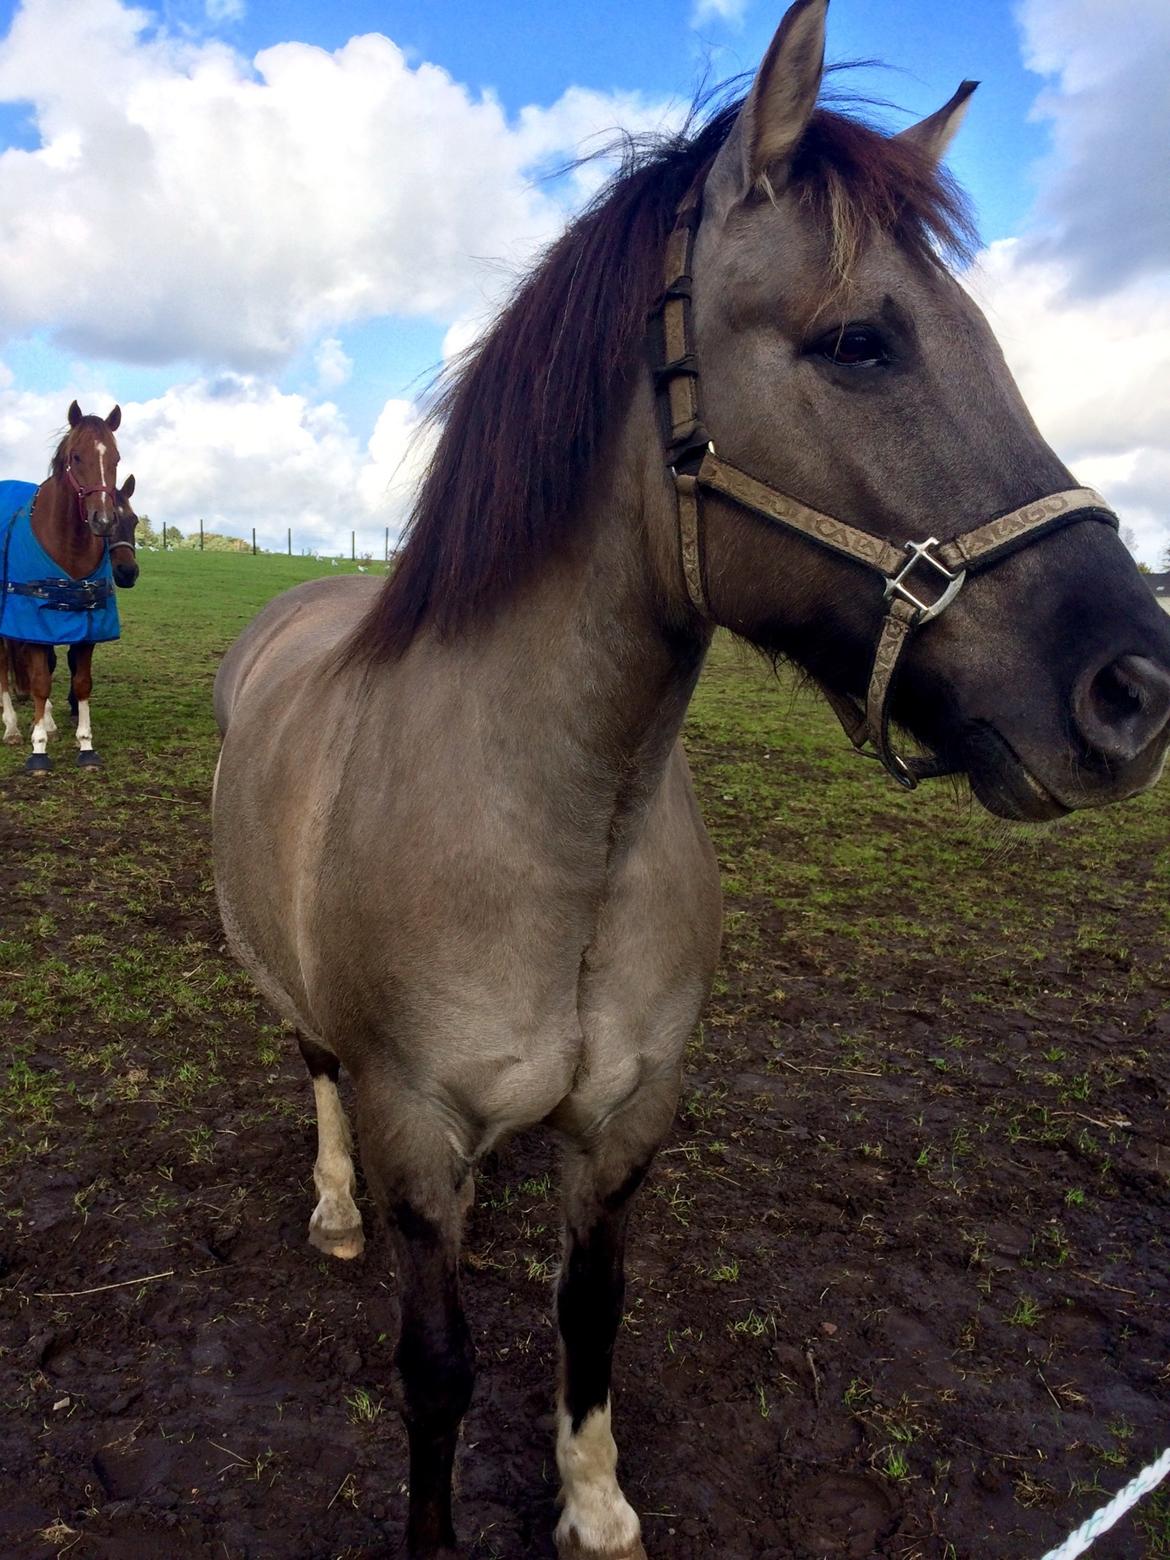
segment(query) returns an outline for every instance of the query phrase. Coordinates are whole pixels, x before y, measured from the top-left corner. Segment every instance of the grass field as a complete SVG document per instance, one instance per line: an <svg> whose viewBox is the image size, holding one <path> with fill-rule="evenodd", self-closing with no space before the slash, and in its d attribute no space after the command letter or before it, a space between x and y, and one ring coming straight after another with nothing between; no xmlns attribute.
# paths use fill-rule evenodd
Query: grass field
<svg viewBox="0 0 1170 1560"><path fill-rule="evenodd" d="M626 1490L643 1512L650 1560L706 1556L1017 1560L1042 1553L1170 1439L1169 1249L1170 789L1042 831L1007 831L943 784L906 795L848 752L830 715L729 643L716 644L685 735L724 873L728 934L713 1002L691 1049L681 1121L641 1202L618 1370L618 1411L638 1426L622 1443ZM219 655L256 609L280 588L334 569L305 558L148 554L137 590L122 597L124 638L95 656L94 736L105 770L79 772L65 721L51 778L24 776L25 749L0 748L0 1160L7 1192L0 1258L0 1548L5 1554L357 1556L399 1530L404 1464L388 1368L395 1307L384 1244L344 1270L309 1252L311 1098L288 1038L223 951L211 893L207 801L216 750L209 695ZM555 1163L542 1140L523 1138L485 1165L467 1248L469 1300L483 1367L461 1467L463 1524L474 1555L544 1556L554 1508L547 1425L554 1356L547 1292L557 1257ZM1170 1556L1170 1498L1157 1496L1092 1552L1104 1560Z"/></svg>

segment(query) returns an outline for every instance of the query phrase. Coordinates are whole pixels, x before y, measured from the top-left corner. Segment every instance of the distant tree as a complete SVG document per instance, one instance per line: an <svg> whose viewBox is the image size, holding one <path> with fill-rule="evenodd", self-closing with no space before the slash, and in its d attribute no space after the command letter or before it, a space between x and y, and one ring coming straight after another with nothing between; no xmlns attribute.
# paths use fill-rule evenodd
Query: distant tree
<svg viewBox="0 0 1170 1560"><path fill-rule="evenodd" d="M1134 558L1140 572L1148 574L1152 572L1149 566L1137 557L1138 540L1135 532L1131 526L1121 526L1119 534L1122 542ZM1170 569L1170 548L1168 548L1162 567Z"/></svg>
<svg viewBox="0 0 1170 1560"><path fill-rule="evenodd" d="M206 551L219 551L243 552L250 550L250 543L240 538L228 536L221 533L205 530L202 537L202 549ZM201 540L199 530L191 532L176 545L184 550L200 550Z"/></svg>
<svg viewBox="0 0 1170 1560"><path fill-rule="evenodd" d="M138 525L135 535L136 544L150 548L156 548L161 546L162 540L161 534L153 525L148 514L139 514L138 519Z"/></svg>

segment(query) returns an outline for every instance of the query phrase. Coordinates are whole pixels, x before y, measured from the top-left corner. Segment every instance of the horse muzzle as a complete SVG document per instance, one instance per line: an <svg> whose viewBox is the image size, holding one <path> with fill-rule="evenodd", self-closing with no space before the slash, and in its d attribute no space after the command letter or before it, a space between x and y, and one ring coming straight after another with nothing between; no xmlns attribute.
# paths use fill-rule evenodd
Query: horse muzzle
<svg viewBox="0 0 1170 1560"><path fill-rule="evenodd" d="M116 516L112 508L106 508L101 503L86 506L85 520L89 529L95 536L103 538L109 535L113 528Z"/></svg>
<svg viewBox="0 0 1170 1560"><path fill-rule="evenodd" d="M1033 750L1034 743L1021 738L1016 741L990 721L977 722L963 734L961 764L979 801L993 814L1017 821L1045 821L1082 808L1101 806L1140 794L1159 780L1170 745L1170 669L1145 656L1125 653L1084 669L1073 686L1068 717L1068 741L1051 758Z"/></svg>

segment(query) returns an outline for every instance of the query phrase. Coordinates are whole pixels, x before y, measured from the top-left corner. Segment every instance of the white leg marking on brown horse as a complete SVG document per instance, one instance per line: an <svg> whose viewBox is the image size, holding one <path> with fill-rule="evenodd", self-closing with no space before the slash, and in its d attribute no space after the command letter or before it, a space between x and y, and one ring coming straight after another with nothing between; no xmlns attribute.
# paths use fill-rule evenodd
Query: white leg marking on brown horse
<svg viewBox="0 0 1170 1560"><path fill-rule="evenodd" d="M611 1414L609 1402L587 1415L574 1434L571 1417L562 1404L558 1418L557 1461L562 1483L563 1510L556 1531L556 1541L563 1554L602 1557L606 1560L632 1560L644 1554L640 1541L640 1524L636 1513L625 1498L616 1479L617 1449L611 1430Z"/></svg>
<svg viewBox="0 0 1170 1560"><path fill-rule="evenodd" d="M360 1215L353 1197L356 1181L351 1152L351 1135L335 1083L324 1074L313 1079L318 1125L318 1150L313 1176L319 1200L311 1218L309 1237L311 1244L330 1255L343 1259L355 1258L363 1251L364 1241Z"/></svg>
<svg viewBox="0 0 1170 1560"><path fill-rule="evenodd" d="M34 726L32 732L32 750L34 754L44 754L47 748L48 732L45 719L43 716Z"/></svg>
<svg viewBox="0 0 1170 1560"><path fill-rule="evenodd" d="M78 708L77 729L76 733L79 750L84 751L92 751L93 746L90 716L90 705L88 700L78 700Z"/></svg>
<svg viewBox="0 0 1170 1560"><path fill-rule="evenodd" d="M50 697L45 700L44 713L44 727L46 736L50 736L56 733L57 727L52 712L52 701Z"/></svg>
<svg viewBox="0 0 1170 1560"><path fill-rule="evenodd" d="M2 709L4 729L3 736L3 741L11 746L20 743L20 735L18 717L9 691L5 689L0 695L0 709Z"/></svg>

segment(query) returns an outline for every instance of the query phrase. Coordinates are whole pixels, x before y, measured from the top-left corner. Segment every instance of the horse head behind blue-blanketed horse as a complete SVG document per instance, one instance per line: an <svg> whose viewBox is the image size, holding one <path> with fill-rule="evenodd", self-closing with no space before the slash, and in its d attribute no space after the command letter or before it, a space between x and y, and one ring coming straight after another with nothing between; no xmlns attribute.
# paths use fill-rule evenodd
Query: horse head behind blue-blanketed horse
<svg viewBox="0 0 1170 1560"><path fill-rule="evenodd" d="M85 766L95 765L89 702L92 689L92 662L95 643L119 637L120 625L113 587L131 588L139 575L134 538L137 519L129 500L135 488L132 474L119 490L115 475L119 456L114 434L121 420L117 406L105 419L83 415L75 401L69 409L69 429L54 454L49 478L38 487L24 483L0 483L0 698L5 742L14 745L21 741L12 692L30 693L34 702L33 750L26 767L41 774L52 768L46 745L56 728L50 699L57 644L67 644L70 673L70 707L77 720L78 763Z"/></svg>
<svg viewBox="0 0 1170 1560"><path fill-rule="evenodd" d="M907 789L929 774L966 775L978 799L1003 818L1043 819L1133 796L1157 779L1170 737L1170 629L1097 495L1078 486L1033 425L982 315L942 261L964 238L961 204L938 164L972 88L897 138L818 107L826 0L797 0L784 19L745 102L629 167L551 250L474 353L444 403L445 425L397 567L383 586L347 578L312 582L270 603L227 655L216 682L222 744L213 799L218 896L230 942L274 1006L298 1028L316 1096L319 1134L310 1240L340 1258L363 1249L349 1138L336 1087L340 1065L353 1075L365 1177L393 1239L410 1472L407 1549L418 1560L454 1554L451 1467L473 1376L473 1343L460 1300L459 1245L477 1161L510 1130L545 1121L565 1143L565 1249L557 1296L561 1360L557 1455L564 1503L556 1538L563 1557L642 1557L639 1520L617 1484L609 1392L629 1205L675 1113L683 1051L710 985L721 933L719 876L677 737L715 624L799 665L823 687L850 733ZM892 721L920 740L922 757L896 752Z"/></svg>

